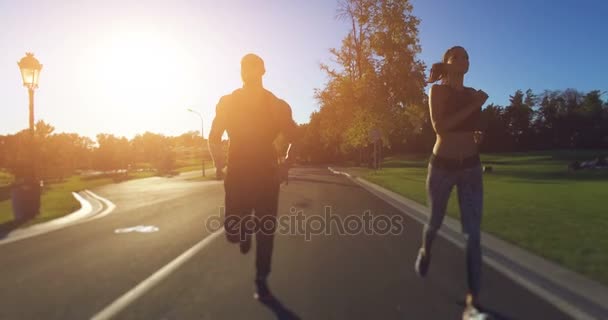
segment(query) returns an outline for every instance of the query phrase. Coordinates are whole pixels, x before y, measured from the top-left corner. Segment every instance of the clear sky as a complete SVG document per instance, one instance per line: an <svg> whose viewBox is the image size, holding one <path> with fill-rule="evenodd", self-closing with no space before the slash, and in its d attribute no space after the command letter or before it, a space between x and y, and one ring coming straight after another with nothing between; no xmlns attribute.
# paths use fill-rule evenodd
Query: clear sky
<svg viewBox="0 0 608 320"><path fill-rule="evenodd" d="M57 132L73 132L92 137L99 133L112 133L130 138L146 131L175 135L200 128L200 119L185 110L190 106L204 114L207 135L215 106L220 96L240 86L239 61L244 54L254 52L263 57L266 63L265 86L291 104L297 122L304 123L318 106L313 97L314 88L322 87L327 78L319 69L319 62L329 62L329 48L338 46L349 28L345 23L335 20L337 2L330 0L175 0L171 1L83 0L0 0L0 134L14 133L28 126L27 90L23 87L16 62L28 51L32 51L44 66L36 96L36 117L54 125ZM483 89L490 95L489 101L504 105L515 90L530 88L534 90L574 88L585 91L595 89L608 90L608 2L603 0L557 1L530 0L492 1L482 0L413 0L414 14L421 18L420 37L423 52L419 57L428 65L439 60L448 47L458 44L468 49L472 65L466 79L467 85Z"/></svg>

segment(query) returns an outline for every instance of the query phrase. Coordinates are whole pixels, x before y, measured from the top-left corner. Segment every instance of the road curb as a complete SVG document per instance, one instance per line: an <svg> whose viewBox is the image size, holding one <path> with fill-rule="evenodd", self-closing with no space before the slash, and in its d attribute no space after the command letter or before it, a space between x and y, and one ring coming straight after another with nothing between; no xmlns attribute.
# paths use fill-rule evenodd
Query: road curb
<svg viewBox="0 0 608 320"><path fill-rule="evenodd" d="M106 216L111 213L116 207L116 205L109 200L102 197L96 194L89 190L84 190L88 195L94 198L99 201L103 204L102 211L97 212L97 213L92 215L85 220L88 221L98 219ZM85 221L80 221L83 222Z"/></svg>
<svg viewBox="0 0 608 320"><path fill-rule="evenodd" d="M77 210L67 215L45 222L26 227L27 228L17 229L7 234L4 238L0 240L0 246L17 241L37 236L88 221L102 217L112 212L116 206L108 200L99 196L88 190L85 190L78 193L71 192L75 199L80 203L81 207ZM96 201L95 205L84 197L87 197Z"/></svg>
<svg viewBox="0 0 608 320"><path fill-rule="evenodd" d="M578 320L595 319L608 319L608 288L596 282L506 242L482 231L483 260L488 264L515 282L544 299L563 312ZM330 172L345 176L355 183L419 222L425 224L430 213L427 207L359 177L353 176L343 171L328 167ZM462 249L465 245L465 241L460 231L460 222L446 215L442 229L441 227L439 234L454 243Z"/></svg>

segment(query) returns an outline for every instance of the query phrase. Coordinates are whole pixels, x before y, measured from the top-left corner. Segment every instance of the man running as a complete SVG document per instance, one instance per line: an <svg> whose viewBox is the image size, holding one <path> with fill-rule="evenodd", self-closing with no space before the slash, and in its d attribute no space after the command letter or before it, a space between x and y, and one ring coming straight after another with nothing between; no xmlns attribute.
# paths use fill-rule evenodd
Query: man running
<svg viewBox="0 0 608 320"><path fill-rule="evenodd" d="M225 194L225 218L224 225L228 242L239 243L241 252L245 254L250 250L252 234L256 236L256 275L255 279L256 291L254 297L260 300L273 300L272 295L267 286L267 278L270 272L280 184L287 179L287 172L293 161L293 155L289 155L297 130L297 125L292 118L292 113L289 105L264 88L262 78L265 73L264 61L256 54L246 54L241 61L241 74L243 86L230 94L222 97L216 107L216 113L209 136L209 148L215 164L217 179L223 179L223 169L227 166L224 184ZM284 162L280 163L274 141L282 133L289 144ZM224 131L228 133L229 140L228 157L226 162L221 142Z"/></svg>

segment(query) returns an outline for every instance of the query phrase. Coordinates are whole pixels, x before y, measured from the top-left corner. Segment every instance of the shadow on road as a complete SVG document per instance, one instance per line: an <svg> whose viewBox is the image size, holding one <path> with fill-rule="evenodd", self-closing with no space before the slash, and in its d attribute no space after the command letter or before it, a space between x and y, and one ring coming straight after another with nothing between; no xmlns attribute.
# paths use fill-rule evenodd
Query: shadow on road
<svg viewBox="0 0 608 320"><path fill-rule="evenodd" d="M300 318L291 311L288 309L275 297L276 298L270 301L260 301L261 305L262 304L271 310L276 316L278 320L300 320Z"/></svg>

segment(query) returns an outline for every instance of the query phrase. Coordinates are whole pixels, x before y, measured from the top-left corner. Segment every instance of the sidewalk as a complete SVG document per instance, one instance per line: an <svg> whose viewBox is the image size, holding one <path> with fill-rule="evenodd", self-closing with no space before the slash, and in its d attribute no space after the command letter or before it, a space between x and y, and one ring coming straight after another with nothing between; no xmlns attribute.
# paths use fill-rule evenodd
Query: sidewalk
<svg viewBox="0 0 608 320"><path fill-rule="evenodd" d="M482 241L484 262L514 281L576 319L608 319L608 288L596 282L564 268L552 262L537 256L482 231ZM355 168L329 167L328 169L335 174L341 174L406 214L423 224L428 220L430 213L427 207L391 191L358 177L360 171ZM462 248L466 247L464 238L461 234L459 221L446 215L440 235Z"/></svg>

